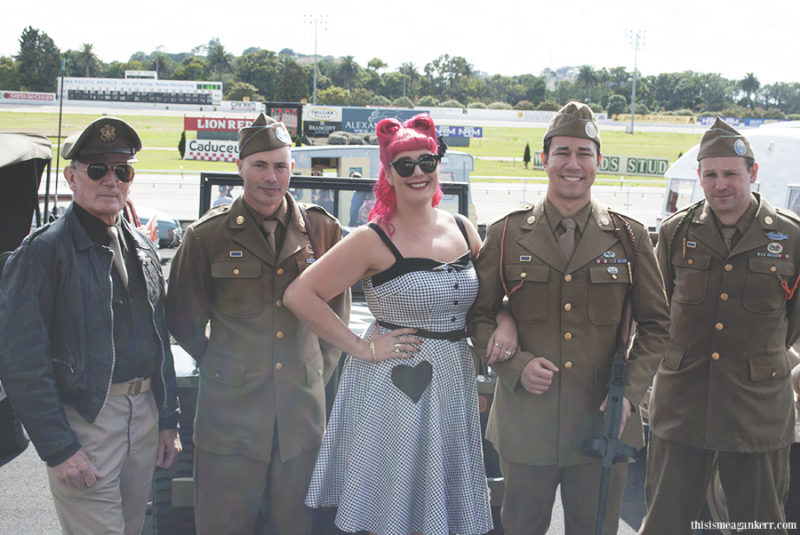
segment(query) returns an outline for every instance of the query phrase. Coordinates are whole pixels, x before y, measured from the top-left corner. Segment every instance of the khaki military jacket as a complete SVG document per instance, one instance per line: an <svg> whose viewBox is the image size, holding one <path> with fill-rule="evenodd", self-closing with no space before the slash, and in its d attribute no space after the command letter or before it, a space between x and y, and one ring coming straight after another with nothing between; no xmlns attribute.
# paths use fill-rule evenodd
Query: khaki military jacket
<svg viewBox="0 0 800 535"><path fill-rule="evenodd" d="M790 364L785 351L797 338L800 327L797 294L789 301L779 281L793 285L800 270L800 228L795 215L777 210L756 194L759 204L754 220L729 253L708 206L705 202L696 206L693 214L676 235L678 224L688 214L685 208L663 222L659 232L658 252L671 309L671 341L657 372L650 406L651 430L659 437L696 447L723 451L762 452L785 447L793 441L793 399L790 381Z"/></svg>
<svg viewBox="0 0 800 535"><path fill-rule="evenodd" d="M176 339L198 362L200 379L193 439L197 446L217 454L240 455L263 461L269 461L276 426L281 459L285 461L302 452L320 446L325 421L325 381L339 358L340 350L324 344L283 305L282 296L288 285L320 255L341 239L341 228L336 220L319 207L309 206L307 212L315 242L322 250L313 252L301 212L291 195L287 194L289 221L277 259L273 258L261 230L240 197L230 205L216 208L188 227L172 265L167 298L167 313L170 330ZM330 303L345 322L349 322L349 291Z"/></svg>
<svg viewBox="0 0 800 535"><path fill-rule="evenodd" d="M499 272L503 270L509 290L520 285L510 296L510 310L518 325L520 350L512 359L494 366L499 379L487 429L487 437L506 460L524 464L567 466L595 462L580 452L582 441L602 436L603 416L598 408L606 396L617 331L621 320L624 299L630 280L625 249L614 233L614 226L608 210L593 201L588 221L569 263L563 256L548 224L542 200L531 208L510 214L503 240L504 219L490 225L476 265L480 283L478 296L469 314L468 325L476 347L483 352L496 325L495 316L505 295ZM635 410L650 382L667 338L668 314L661 278L647 229L628 218L639 247L638 280L632 289L633 306L637 328L627 370L626 393ZM534 356L546 357L559 368L548 391L541 395L530 394L519 384L522 370ZM638 447L643 446L641 418L634 412L625 429L623 440Z"/></svg>

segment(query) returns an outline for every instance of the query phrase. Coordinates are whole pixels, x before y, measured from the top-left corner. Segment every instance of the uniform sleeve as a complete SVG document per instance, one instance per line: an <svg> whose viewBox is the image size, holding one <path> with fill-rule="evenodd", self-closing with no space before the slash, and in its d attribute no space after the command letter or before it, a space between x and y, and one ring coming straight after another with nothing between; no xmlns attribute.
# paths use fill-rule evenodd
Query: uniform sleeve
<svg viewBox="0 0 800 535"><path fill-rule="evenodd" d="M671 300L672 293L674 288L674 283L671 277L670 264L671 260L668 256L668 252L670 236L665 225L661 225L658 236L657 249L657 259L661 271L667 302Z"/></svg>
<svg viewBox="0 0 800 535"><path fill-rule="evenodd" d="M502 225L496 224L489 227L486 238L475 262L479 283L479 288L477 296L467 316L467 326L474 346L481 355L485 354L489 339L497 326L496 315L502 304L505 294L500 275L502 260L500 256L500 244L502 229ZM523 369L534 356L520 350L514 357L506 361L495 363L493 369L501 380L512 390L516 390L520 385L519 380Z"/></svg>
<svg viewBox="0 0 800 535"><path fill-rule="evenodd" d="M172 262L166 301L166 310L169 329L179 344L199 363L206 350L209 341L205 330L210 317L210 301L213 289L209 260L195 229L190 226L186 231L182 242Z"/></svg>
<svg viewBox="0 0 800 535"><path fill-rule="evenodd" d="M795 291L794 296L787 302L787 316L788 324L786 346L788 348L794 345L800 337L800 291ZM793 284L800 278L800 269L796 262L795 267L795 272L788 283Z"/></svg>
<svg viewBox="0 0 800 535"><path fill-rule="evenodd" d="M15 411L25 427L40 457L53 466L68 458L80 448L78 439L66 419L56 383L51 342L51 321L55 308L54 300L58 294L58 281L54 279L58 264L44 254L37 254L35 244L25 244L18 249L4 267L0 298L0 378Z"/></svg>
<svg viewBox="0 0 800 535"><path fill-rule="evenodd" d="M633 308L636 327L634 342L629 355L626 382L626 395L635 405L639 404L651 382L669 338L669 330L670 318L661 275L647 229L643 228L636 237L639 245L638 278L632 292Z"/></svg>

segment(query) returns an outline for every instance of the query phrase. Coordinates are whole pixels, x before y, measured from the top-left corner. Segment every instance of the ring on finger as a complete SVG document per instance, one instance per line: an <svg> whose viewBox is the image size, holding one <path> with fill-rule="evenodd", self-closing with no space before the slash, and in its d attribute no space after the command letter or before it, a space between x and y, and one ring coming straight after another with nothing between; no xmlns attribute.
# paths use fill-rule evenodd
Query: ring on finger
<svg viewBox="0 0 800 535"><path fill-rule="evenodd" d="M506 350L505 353L508 357L509 356L513 353L510 350Z"/></svg>
<svg viewBox="0 0 800 535"><path fill-rule="evenodd" d="M495 342L494 345L496 347L501 347L502 345L502 344Z"/></svg>

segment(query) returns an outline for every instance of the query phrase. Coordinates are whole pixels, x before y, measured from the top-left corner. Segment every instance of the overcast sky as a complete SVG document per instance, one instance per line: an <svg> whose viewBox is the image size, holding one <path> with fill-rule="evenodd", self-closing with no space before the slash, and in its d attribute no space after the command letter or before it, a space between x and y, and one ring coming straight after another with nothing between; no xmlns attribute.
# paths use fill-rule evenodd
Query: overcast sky
<svg viewBox="0 0 800 535"><path fill-rule="evenodd" d="M47 33L61 50L78 49L88 42L103 62L126 61L137 51L187 52L215 37L235 56L251 46L278 51L287 47L305 55L314 53L314 24L305 22L305 15L321 16L327 21L317 25L317 51L320 55L353 56L363 67L374 56L384 60L392 70L409 60L421 71L425 64L444 53L465 57L476 69L491 74L538 74L545 68L590 64L596 68L622 66L632 70L635 52L626 30L640 30L645 36L638 53L638 68L644 75L688 70L719 73L730 79L739 79L753 71L763 85L777 81L800 82L799 33L800 3L795 0L727 0L723 2L696 0L517 1L513 0L461 0L345 1L323 0L252 2L142 0L115 2L42 0L28 4L15 2L12 7L6 6L0 19L0 55L17 55L21 31L29 25Z"/></svg>

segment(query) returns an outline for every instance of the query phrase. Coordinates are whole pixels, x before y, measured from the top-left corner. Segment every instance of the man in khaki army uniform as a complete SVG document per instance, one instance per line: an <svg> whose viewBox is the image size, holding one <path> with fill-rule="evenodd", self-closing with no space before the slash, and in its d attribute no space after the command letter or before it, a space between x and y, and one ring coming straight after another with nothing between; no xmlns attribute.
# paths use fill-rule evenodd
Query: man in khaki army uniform
<svg viewBox="0 0 800 535"><path fill-rule="evenodd" d="M499 453L506 486L501 520L508 535L544 534L548 529L556 488L560 483L567 535L594 533L600 483L600 463L580 452L583 441L602 436L603 412L615 344L626 292L630 287L635 318L638 325L628 367L622 424L624 441L640 448L643 444L640 418L634 413L649 384L667 335L668 313L661 279L647 230L641 224L610 211L591 200L591 189L601 158L596 118L586 105L571 101L554 116L545 135L542 159L549 180L546 198L491 224L476 264L481 287L467 322L477 347L485 348L495 326L495 315L507 294L518 327L520 352L493 367L499 376L486 434ZM626 474L625 464L613 467L604 533L616 534ZM636 239L639 256L632 258L618 236L629 231Z"/></svg>
<svg viewBox="0 0 800 535"><path fill-rule="evenodd" d="M244 194L230 205L215 208L189 227L172 265L167 302L169 326L176 339L199 363L200 379L194 435L195 516L198 534L301 534L310 532L310 512L303 503L325 424L325 382L341 352L324 344L283 306L282 295L288 285L319 256L341 239L341 228L336 220L319 207L298 205L288 191L292 167L291 140L285 126L261 113L251 126L240 130L238 170L244 181ZM349 293L338 296L332 305L346 323L349 315ZM210 319L210 336L205 328Z"/></svg>
<svg viewBox="0 0 800 535"><path fill-rule="evenodd" d="M646 489L648 512L640 533L677 535L691 532L690 522L696 519L704 502L705 490L717 464L731 521L782 522L789 481L789 448L793 440L794 414L789 362L785 350L796 341L800 328L796 291L800 253L800 230L795 214L775 208L749 188L756 181L758 166L748 140L719 118L703 136L698 154L698 175L706 200L678 212L664 222L659 230L658 255L671 308L671 335L654 382L650 408L650 437ZM786 533L786 529L758 529L760 533Z"/></svg>

